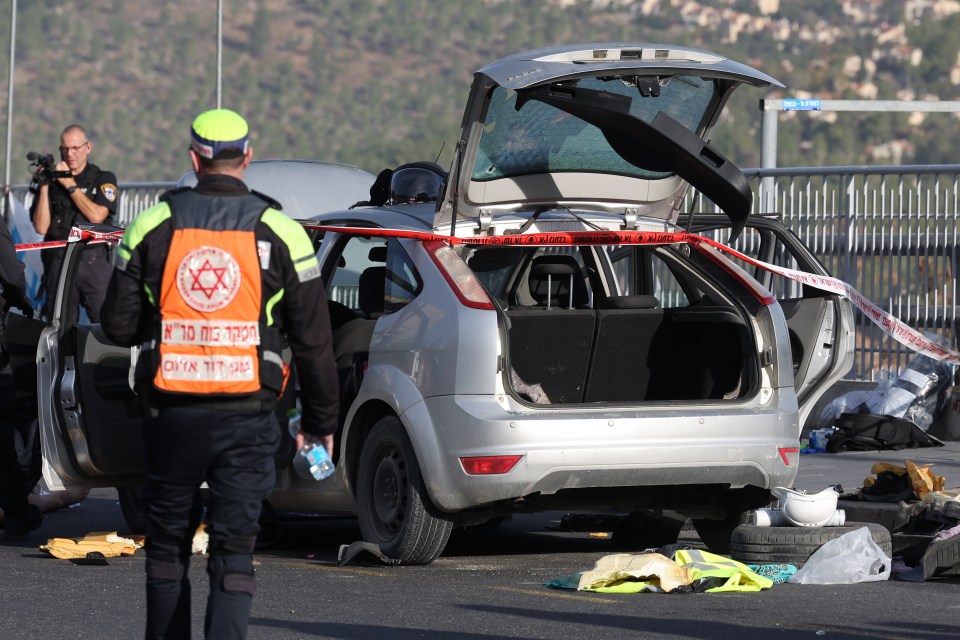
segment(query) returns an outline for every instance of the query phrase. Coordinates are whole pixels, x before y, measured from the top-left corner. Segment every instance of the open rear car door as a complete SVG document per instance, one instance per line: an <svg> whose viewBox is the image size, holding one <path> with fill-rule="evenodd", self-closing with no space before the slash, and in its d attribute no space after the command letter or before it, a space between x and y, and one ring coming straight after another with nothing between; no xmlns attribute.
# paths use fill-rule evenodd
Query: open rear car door
<svg viewBox="0 0 960 640"><path fill-rule="evenodd" d="M141 483L143 474L142 453L141 412L129 382L130 348L113 345L103 332L99 324L79 324L74 321L77 292L74 282L85 241L70 243L66 249L57 289L51 322L41 334L37 357L38 408L44 462L43 467L44 478L52 489L62 486L93 487L120 486Z"/></svg>
<svg viewBox="0 0 960 640"><path fill-rule="evenodd" d="M854 334L853 309L851 303L843 297L793 281L761 268L746 264L730 256L777 297L788 323L796 391L800 408L800 426L804 425L816 402L832 384L844 376L852 366L854 354ZM742 236L733 247L756 259L782 267L822 275L830 275L800 239L777 219L753 215L749 217ZM730 223L726 216L696 214L690 227L691 232L703 234L714 230L729 229ZM716 237L717 241L726 242L725 237Z"/></svg>

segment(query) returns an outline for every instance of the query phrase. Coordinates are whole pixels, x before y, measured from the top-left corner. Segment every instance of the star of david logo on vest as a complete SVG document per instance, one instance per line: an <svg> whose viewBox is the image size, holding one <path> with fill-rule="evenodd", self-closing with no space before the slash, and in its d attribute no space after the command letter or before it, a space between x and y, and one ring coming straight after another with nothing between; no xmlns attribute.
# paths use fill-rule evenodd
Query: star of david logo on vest
<svg viewBox="0 0 960 640"><path fill-rule="evenodd" d="M225 308L237 295L242 280L239 264L231 254L217 247L203 246L188 253L183 259L177 269L176 280L178 290L184 301L192 308L202 312L210 312Z"/></svg>

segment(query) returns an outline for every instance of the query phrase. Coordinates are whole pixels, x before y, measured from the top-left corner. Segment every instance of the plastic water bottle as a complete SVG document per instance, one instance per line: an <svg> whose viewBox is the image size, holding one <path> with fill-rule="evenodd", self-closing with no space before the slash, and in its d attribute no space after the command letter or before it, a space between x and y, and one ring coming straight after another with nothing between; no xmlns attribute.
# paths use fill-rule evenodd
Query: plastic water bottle
<svg viewBox="0 0 960 640"><path fill-rule="evenodd" d="M317 481L324 480L333 474L335 467L326 449L322 444L316 443L307 445L297 451L303 457L309 470L309 477ZM302 420L300 411L292 408L288 413L288 426L291 436L295 438L300 433ZM306 477L299 467L294 465L301 476Z"/></svg>

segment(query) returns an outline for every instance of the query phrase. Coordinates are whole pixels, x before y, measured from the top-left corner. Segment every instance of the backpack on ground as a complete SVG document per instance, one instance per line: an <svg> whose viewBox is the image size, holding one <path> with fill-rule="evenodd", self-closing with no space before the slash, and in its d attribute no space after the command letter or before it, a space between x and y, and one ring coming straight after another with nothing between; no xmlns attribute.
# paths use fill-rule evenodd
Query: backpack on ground
<svg viewBox="0 0 960 640"><path fill-rule="evenodd" d="M944 446L943 442L925 432L909 420L886 415L843 413L835 422L836 430L827 442L827 451L834 453L841 451L895 450L921 447Z"/></svg>

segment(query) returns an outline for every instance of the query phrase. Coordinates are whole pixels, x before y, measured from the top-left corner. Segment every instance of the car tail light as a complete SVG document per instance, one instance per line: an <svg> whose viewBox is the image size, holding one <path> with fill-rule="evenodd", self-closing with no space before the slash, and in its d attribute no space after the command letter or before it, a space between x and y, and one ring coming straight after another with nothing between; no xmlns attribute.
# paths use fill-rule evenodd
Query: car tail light
<svg viewBox="0 0 960 640"><path fill-rule="evenodd" d="M495 308L482 283L450 246L439 240L423 241L423 245L462 304L472 308L492 310Z"/></svg>
<svg viewBox="0 0 960 640"><path fill-rule="evenodd" d="M775 303L776 299L774 295L752 278L745 277L744 273L735 268L716 251L708 246L704 246L700 244L693 244L697 249L726 272L739 283L749 290L758 301L764 305L771 305Z"/></svg>
<svg viewBox="0 0 960 640"><path fill-rule="evenodd" d="M466 473L470 475L488 475L505 474L511 470L523 456L521 455L507 455L503 456L460 457L461 464Z"/></svg>

